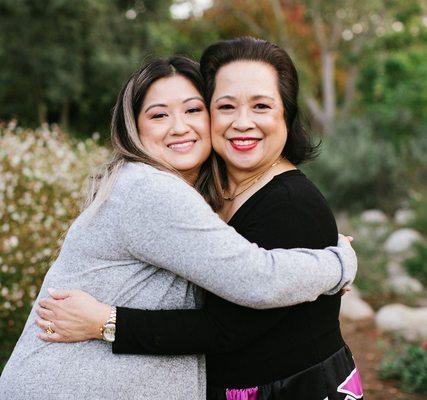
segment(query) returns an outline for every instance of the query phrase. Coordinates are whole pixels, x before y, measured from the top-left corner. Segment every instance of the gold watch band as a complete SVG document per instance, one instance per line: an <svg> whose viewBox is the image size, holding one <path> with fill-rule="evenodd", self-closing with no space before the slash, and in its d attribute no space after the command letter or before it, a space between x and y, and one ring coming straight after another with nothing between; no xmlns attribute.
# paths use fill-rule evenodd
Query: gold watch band
<svg viewBox="0 0 427 400"><path fill-rule="evenodd" d="M116 324L117 309L116 306L111 306L110 314L108 319L100 328L100 335L103 340L103 336L104 330L107 324Z"/></svg>

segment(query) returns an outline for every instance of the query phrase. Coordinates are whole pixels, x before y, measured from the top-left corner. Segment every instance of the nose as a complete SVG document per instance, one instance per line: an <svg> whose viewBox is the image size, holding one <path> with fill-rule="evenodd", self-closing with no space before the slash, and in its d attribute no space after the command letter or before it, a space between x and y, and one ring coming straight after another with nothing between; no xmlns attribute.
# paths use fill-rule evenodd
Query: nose
<svg viewBox="0 0 427 400"><path fill-rule="evenodd" d="M242 132L246 132L247 131L255 128L255 125L248 114L248 110L246 108L242 108L237 115L235 120L233 121L232 126L235 130Z"/></svg>
<svg viewBox="0 0 427 400"><path fill-rule="evenodd" d="M189 127L184 120L180 115L176 115L173 120L172 127L171 125L170 133L173 135L182 135L190 131Z"/></svg>

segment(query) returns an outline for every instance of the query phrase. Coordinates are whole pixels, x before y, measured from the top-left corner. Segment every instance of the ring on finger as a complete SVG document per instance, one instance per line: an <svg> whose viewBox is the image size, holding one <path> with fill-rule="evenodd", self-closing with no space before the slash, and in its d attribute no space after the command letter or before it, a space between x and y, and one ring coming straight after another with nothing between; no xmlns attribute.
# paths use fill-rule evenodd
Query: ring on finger
<svg viewBox="0 0 427 400"><path fill-rule="evenodd" d="M49 334L53 334L55 332L52 327L51 323L49 321L49 323L46 329L45 330L46 333Z"/></svg>

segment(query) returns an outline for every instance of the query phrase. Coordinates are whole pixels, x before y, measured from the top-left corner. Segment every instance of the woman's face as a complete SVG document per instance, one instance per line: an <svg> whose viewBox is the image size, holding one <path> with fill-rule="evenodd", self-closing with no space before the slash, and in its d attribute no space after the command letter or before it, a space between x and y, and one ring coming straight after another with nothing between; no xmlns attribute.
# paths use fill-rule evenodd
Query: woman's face
<svg viewBox="0 0 427 400"><path fill-rule="evenodd" d="M142 144L149 155L169 164L187 176L197 176L200 167L208 157L211 151L209 116L202 97L198 91L190 81L182 76L177 75L171 77L161 78L152 84L146 94L137 122L138 130Z"/></svg>
<svg viewBox="0 0 427 400"><path fill-rule="evenodd" d="M260 171L272 164L278 159L286 143L287 133L284 117L284 109L278 88L278 76L276 71L271 65L256 61L237 61L221 67L217 73L215 81L215 89L213 94L210 108L211 112L211 130L212 144L217 153L222 157L230 171L235 170L251 172Z"/></svg>

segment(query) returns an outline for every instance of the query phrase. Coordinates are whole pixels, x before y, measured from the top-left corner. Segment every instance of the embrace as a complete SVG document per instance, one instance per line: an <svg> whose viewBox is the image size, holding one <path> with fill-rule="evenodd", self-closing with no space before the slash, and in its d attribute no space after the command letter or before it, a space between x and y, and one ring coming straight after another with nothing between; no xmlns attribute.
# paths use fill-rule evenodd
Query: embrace
<svg viewBox="0 0 427 400"><path fill-rule="evenodd" d="M297 71L287 52L271 43L248 36L209 45L198 63L182 56L150 60L129 78L118 95L111 123L111 136L114 154L101 175L94 177L84 210L71 225L59 255L48 272L22 334L0 378L0 399L26 400L30 399L259 400L338 400L363 398L360 376L351 353L341 335L338 317L342 293L355 277L358 262L348 238L338 235L335 219L322 194L296 166L316 155L317 147L312 145L299 117Z"/></svg>

